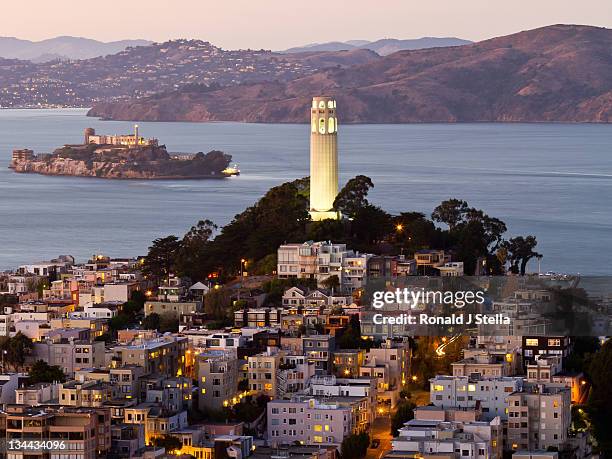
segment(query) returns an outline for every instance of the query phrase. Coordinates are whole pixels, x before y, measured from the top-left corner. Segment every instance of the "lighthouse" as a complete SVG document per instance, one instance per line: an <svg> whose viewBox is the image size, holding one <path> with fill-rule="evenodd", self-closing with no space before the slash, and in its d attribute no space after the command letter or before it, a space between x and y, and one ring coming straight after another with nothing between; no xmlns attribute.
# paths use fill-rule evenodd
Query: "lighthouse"
<svg viewBox="0 0 612 459"><path fill-rule="evenodd" d="M310 213L312 220L316 221L339 218L338 212L334 211L333 204L338 192L338 147L337 140L338 122L336 110L336 102L333 98L325 96L313 97L311 109L310 165Z"/></svg>

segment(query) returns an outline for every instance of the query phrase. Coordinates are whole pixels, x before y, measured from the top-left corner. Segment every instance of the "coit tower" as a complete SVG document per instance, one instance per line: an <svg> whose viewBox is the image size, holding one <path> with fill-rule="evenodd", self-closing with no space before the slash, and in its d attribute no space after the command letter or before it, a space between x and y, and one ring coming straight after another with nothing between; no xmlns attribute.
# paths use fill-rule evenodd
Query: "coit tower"
<svg viewBox="0 0 612 459"><path fill-rule="evenodd" d="M312 220L318 221L328 219L338 219L338 213L333 210L333 204L338 192L338 164L337 133L338 125L336 109L336 102L333 98L325 96L313 97L311 109L310 165L310 212Z"/></svg>

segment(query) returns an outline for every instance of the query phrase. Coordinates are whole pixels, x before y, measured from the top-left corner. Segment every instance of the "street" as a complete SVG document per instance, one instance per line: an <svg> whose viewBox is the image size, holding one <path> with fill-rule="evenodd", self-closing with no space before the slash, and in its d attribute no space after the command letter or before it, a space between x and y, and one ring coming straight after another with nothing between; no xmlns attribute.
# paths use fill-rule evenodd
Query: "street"
<svg viewBox="0 0 612 459"><path fill-rule="evenodd" d="M390 419L387 415L383 417L377 417L372 425L371 432L371 439L376 439L380 440L380 445L376 449L368 448L366 459L381 459L385 454L391 450L391 442L392 438L390 432Z"/></svg>

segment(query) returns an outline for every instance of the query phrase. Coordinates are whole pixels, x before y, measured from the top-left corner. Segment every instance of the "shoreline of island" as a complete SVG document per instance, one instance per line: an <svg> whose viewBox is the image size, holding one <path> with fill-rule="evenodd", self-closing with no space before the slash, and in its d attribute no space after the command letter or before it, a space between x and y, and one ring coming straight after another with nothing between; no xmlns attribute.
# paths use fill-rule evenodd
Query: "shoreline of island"
<svg viewBox="0 0 612 459"><path fill-rule="evenodd" d="M206 153L171 153L154 138L146 139L139 134L138 125L134 125L134 134L116 135L98 135L93 128L85 128L84 133L84 141L80 144L66 144L50 153L35 154L32 149L14 149L11 162L9 166L15 173L122 180L182 180L221 179L241 174L236 164L231 164L232 156L216 149Z"/></svg>

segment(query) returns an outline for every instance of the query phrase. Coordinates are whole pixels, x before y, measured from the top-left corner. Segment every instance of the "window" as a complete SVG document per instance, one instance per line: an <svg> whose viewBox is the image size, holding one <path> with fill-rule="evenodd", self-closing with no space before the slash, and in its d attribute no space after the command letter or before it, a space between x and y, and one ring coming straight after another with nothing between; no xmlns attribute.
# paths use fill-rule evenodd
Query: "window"
<svg viewBox="0 0 612 459"><path fill-rule="evenodd" d="M539 340L536 338L527 338L526 341L526 345L529 346L538 346L539 344Z"/></svg>

